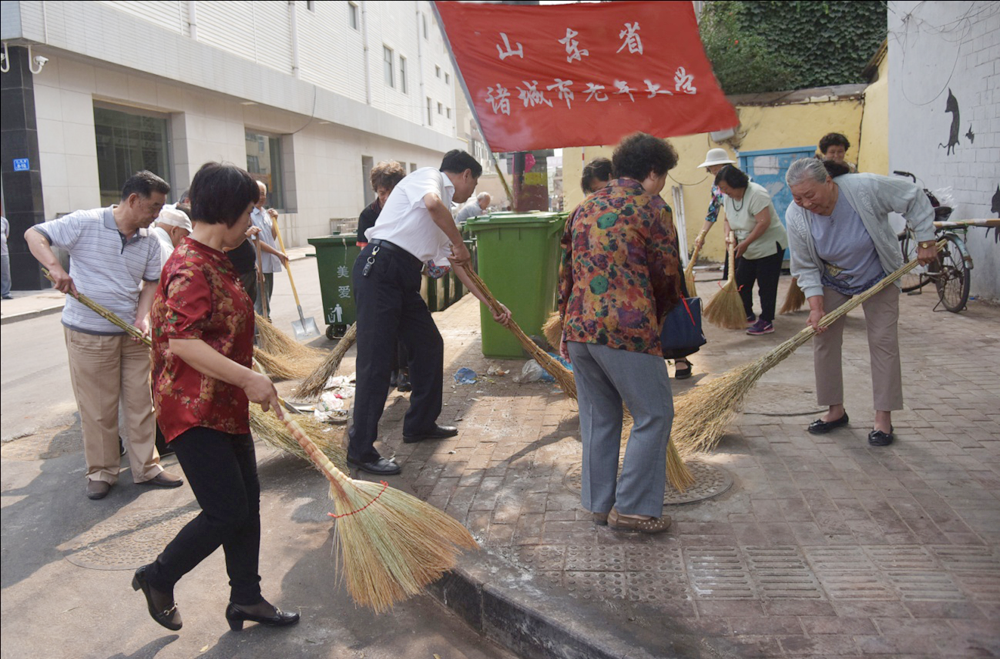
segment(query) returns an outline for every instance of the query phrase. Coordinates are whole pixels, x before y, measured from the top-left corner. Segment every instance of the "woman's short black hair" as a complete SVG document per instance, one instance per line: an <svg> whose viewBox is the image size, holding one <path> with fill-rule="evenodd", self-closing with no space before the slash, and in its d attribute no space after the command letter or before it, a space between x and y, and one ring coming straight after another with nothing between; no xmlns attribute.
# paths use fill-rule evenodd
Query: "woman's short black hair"
<svg viewBox="0 0 1000 659"><path fill-rule="evenodd" d="M849 167L845 164L837 163L831 160L822 160L822 163L831 178L836 178L843 175L851 173Z"/></svg>
<svg viewBox="0 0 1000 659"><path fill-rule="evenodd" d="M834 132L826 135L820 140L819 145L820 152L825 155L828 150L831 146L842 146L847 151L850 147L850 143L844 134Z"/></svg>
<svg viewBox="0 0 1000 659"><path fill-rule="evenodd" d="M581 180L581 186L585 194L591 193L591 186L596 180L605 183L611 180L612 172L612 163L610 159L603 157L598 157L588 163L583 170Z"/></svg>
<svg viewBox="0 0 1000 659"><path fill-rule="evenodd" d="M727 164L717 173L714 181L717 186L721 181L725 181L727 185L734 189L747 189L750 178L743 172L731 164Z"/></svg>
<svg viewBox="0 0 1000 659"><path fill-rule="evenodd" d="M667 141L644 133L638 132L625 137L616 148L612 157L613 175L618 178L626 177L639 181L644 181L651 173L658 176L666 173L676 165L678 161L677 153Z"/></svg>
<svg viewBox="0 0 1000 659"><path fill-rule="evenodd" d="M260 198L260 190L257 183L247 171L234 165L209 162L203 165L194 176L190 186L191 212L193 221L215 224L222 223L231 228L246 210L249 204L256 204Z"/></svg>
<svg viewBox="0 0 1000 659"><path fill-rule="evenodd" d="M460 174L467 170L471 170L472 178L478 179L481 175L483 170L481 164L472 156L468 153L462 150L455 149L447 152L443 158L439 171Z"/></svg>

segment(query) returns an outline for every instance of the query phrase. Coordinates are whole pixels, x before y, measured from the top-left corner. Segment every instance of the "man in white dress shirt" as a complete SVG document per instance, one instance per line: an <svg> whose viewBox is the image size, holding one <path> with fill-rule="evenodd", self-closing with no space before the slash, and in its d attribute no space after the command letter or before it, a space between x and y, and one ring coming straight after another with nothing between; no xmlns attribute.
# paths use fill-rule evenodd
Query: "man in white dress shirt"
<svg viewBox="0 0 1000 659"><path fill-rule="evenodd" d="M456 436L458 428L436 424L442 409L443 363L443 340L420 293L422 267L428 260L440 265L450 264L461 281L474 296L485 303L484 295L470 280L465 269L471 258L449 210L452 202L463 203L473 194L483 167L465 151L453 150L445 154L439 171L429 167L412 172L394 187L375 225L365 232L368 243L354 264L352 275L357 308L357 383L354 418L349 434L348 463L372 474L385 475L400 473L401 467L391 459L383 458L373 445L377 437L378 425L388 394L394 345L401 340L408 349L412 392L403 427L403 442L410 443ZM506 308L502 314L493 314L496 321L506 325L511 317Z"/></svg>

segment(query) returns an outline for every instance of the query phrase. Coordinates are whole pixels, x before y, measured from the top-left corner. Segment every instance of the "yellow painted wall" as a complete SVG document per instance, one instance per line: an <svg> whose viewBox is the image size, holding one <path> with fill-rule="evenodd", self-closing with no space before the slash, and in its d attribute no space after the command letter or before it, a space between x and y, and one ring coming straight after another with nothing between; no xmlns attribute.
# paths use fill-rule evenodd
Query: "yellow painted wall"
<svg viewBox="0 0 1000 659"><path fill-rule="evenodd" d="M885 175L889 175L888 142L889 99L888 80L888 56L883 56L877 67L878 74L876 80L866 88L864 94L865 104L858 155L858 171Z"/></svg>
<svg viewBox="0 0 1000 659"><path fill-rule="evenodd" d="M863 105L859 99L843 100L817 100L774 107L736 106L741 123L737 137L740 151L751 151L817 145L820 138L828 132L840 132L847 136L852 145L847 154L848 160L854 161L854 145L859 143ZM671 171L662 196L673 207L671 187L680 185L683 191L686 233L689 247L702 227L710 198L711 178L706 170L697 168L704 160L708 149L723 146L735 161L736 151L729 146L712 142L706 133L669 139L679 155L679 165ZM613 147L564 148L563 159L565 190L565 208L573 209L584 197L579 185L583 164L580 152L587 161L599 156L610 157ZM710 231L699 260L723 261L725 248L721 226Z"/></svg>

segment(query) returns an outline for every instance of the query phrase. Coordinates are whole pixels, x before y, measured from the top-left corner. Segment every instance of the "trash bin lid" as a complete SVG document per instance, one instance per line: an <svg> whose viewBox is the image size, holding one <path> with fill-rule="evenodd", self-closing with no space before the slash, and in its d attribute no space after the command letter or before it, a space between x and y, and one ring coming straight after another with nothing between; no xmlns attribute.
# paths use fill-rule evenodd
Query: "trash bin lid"
<svg viewBox="0 0 1000 659"><path fill-rule="evenodd" d="M306 241L311 245L329 245L333 244L338 245L343 244L345 241L349 243L356 243L357 237L356 233L342 233L319 237L309 238Z"/></svg>
<svg viewBox="0 0 1000 659"><path fill-rule="evenodd" d="M469 219L466 223L466 228L472 231L503 227L504 228L537 227L559 224L564 222L568 214L564 212L554 212L534 211L529 213L500 212L484 215Z"/></svg>

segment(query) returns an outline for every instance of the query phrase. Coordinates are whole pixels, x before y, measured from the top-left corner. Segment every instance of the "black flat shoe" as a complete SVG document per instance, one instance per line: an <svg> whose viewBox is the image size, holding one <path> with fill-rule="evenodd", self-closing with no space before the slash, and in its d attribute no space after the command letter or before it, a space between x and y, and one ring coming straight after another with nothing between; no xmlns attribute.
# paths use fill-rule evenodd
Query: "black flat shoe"
<svg viewBox="0 0 1000 659"><path fill-rule="evenodd" d="M849 418L845 410L845 412L840 418L833 421L827 422L818 419L814 421L807 427L807 431L812 434L825 434L839 427L845 426L849 423Z"/></svg>
<svg viewBox="0 0 1000 659"><path fill-rule="evenodd" d="M868 436L868 441L871 446L882 447L890 445L894 441L893 428L891 425L889 434L879 430L872 430Z"/></svg>
<svg viewBox="0 0 1000 659"><path fill-rule="evenodd" d="M400 392L409 392L412 390L412 386L410 380L406 371L401 370L398 377L398 383L397 390Z"/></svg>
<svg viewBox="0 0 1000 659"><path fill-rule="evenodd" d="M348 458L347 460L348 464L368 473L379 475L393 475L401 473L401 467L393 460L380 457L375 461L362 463Z"/></svg>
<svg viewBox="0 0 1000 659"><path fill-rule="evenodd" d="M404 433L403 438L404 443L413 443L426 440L442 439L456 436L459 430L453 426L445 426L436 425L428 432L409 435Z"/></svg>
<svg viewBox="0 0 1000 659"><path fill-rule="evenodd" d="M132 582L132 586L135 591L141 590L146 598L148 610L152 618L159 624L164 627L173 631L181 630L182 625L182 620L175 602L172 601L168 608L161 610L154 604L152 596L151 587L146 580L146 570L148 566L142 566L136 570Z"/></svg>
<svg viewBox="0 0 1000 659"><path fill-rule="evenodd" d="M691 362L679 363L675 360L675 379L680 380L689 379L692 375L692 366ZM681 368L683 364L684 368Z"/></svg>
<svg viewBox="0 0 1000 659"><path fill-rule="evenodd" d="M249 613L236 604L230 603L227 607L225 615L230 627L234 631L241 631L245 621L255 622L262 625L274 627L283 627L293 625L299 621L300 617L298 613L290 613L284 612L277 607L274 607L274 614L269 616L262 616Z"/></svg>

